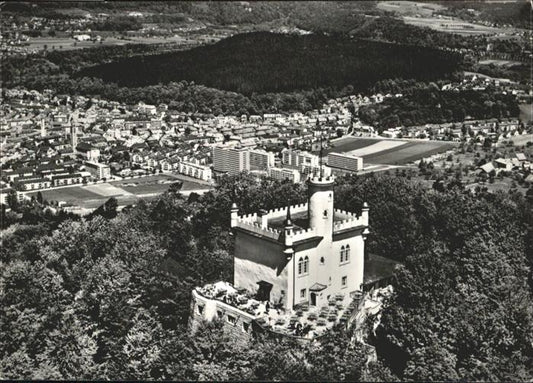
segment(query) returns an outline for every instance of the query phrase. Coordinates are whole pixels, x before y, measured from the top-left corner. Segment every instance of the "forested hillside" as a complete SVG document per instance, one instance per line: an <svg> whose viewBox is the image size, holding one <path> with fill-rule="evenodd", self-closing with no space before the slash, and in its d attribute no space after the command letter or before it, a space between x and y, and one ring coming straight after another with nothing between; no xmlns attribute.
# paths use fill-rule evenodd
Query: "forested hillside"
<svg viewBox="0 0 533 383"><path fill-rule="evenodd" d="M186 51L141 57L134 57L81 70L75 77L97 77L122 86L136 87L183 80L196 82L210 87L237 92L246 95L269 92L283 92L329 86L338 88L351 84L357 92L366 89L378 80L389 78L414 78L422 80L444 78L459 68L460 56L434 49L356 40L338 36L312 35L299 36L258 32L238 35L223 40L213 45L199 47Z"/></svg>
<svg viewBox="0 0 533 383"><path fill-rule="evenodd" d="M371 341L377 348L379 360L367 366L364 346L348 347L348 335L340 331L325 339L320 347L259 339L250 346L238 346L222 334L218 324L208 325L194 336L186 332L191 288L209 282L232 278L232 241L229 231L229 212L232 200L238 203L243 213L304 201L305 186L268 180L259 183L248 176L227 177L212 193L184 198L173 189L151 203L142 203L117 215L111 203L85 220L44 214L38 202L17 208L23 217L2 232L0 292L0 375L5 379L100 379L243 380L365 380L369 381L426 380L527 380L532 378L533 286L532 274L533 224L532 205L519 194L481 194L474 196L457 189L431 192L401 175L369 176L338 179L336 187L337 207L357 211L365 200L371 205L369 251L404 262L393 283L395 292Z"/></svg>
<svg viewBox="0 0 533 383"><path fill-rule="evenodd" d="M379 131L400 126L406 126L421 125L429 123L440 123L464 121L467 116L476 119L519 117L519 109L515 96L511 94L496 93L493 89L488 88L485 92L470 90L460 92L452 91L441 91L435 84L407 90L401 98L390 98L379 104L364 106L359 111L360 118L365 122L377 127Z"/></svg>

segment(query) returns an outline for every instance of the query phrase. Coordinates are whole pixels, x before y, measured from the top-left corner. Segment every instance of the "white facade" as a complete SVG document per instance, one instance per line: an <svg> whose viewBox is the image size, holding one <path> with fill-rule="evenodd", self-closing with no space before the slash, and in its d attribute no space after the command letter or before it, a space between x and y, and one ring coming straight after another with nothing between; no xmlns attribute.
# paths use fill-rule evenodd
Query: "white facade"
<svg viewBox="0 0 533 383"><path fill-rule="evenodd" d="M85 164L85 168L90 174L91 172L91 176L99 180L102 179L109 179L111 175L110 168L110 166L105 164L94 162L86 162Z"/></svg>
<svg viewBox="0 0 533 383"><path fill-rule="evenodd" d="M177 163L177 169L179 173L195 178L204 180L205 181L212 181L212 171L209 166L204 165L194 162L188 162L185 161Z"/></svg>
<svg viewBox="0 0 533 383"><path fill-rule="evenodd" d="M287 180L287 179L293 182L294 183L299 183L301 178L300 175L299 171L294 169L278 168L272 168L270 169L269 170L269 176L272 178L279 180Z"/></svg>
<svg viewBox="0 0 533 383"><path fill-rule="evenodd" d="M309 203L272 210L263 215L253 214L245 216L238 216L236 208L232 210L232 227L235 233L234 286L262 295L264 299L276 303L281 303L287 309L292 309L297 305L306 303L315 306L325 305L330 297L340 294L351 296L362 290L364 266L364 239L368 232L368 207L364 208L361 216L334 209L333 177L315 177L309 180Z"/></svg>
<svg viewBox="0 0 533 383"><path fill-rule="evenodd" d="M328 153L328 166L336 168L353 172L359 171L363 169L363 158L354 156L349 154L335 153Z"/></svg>

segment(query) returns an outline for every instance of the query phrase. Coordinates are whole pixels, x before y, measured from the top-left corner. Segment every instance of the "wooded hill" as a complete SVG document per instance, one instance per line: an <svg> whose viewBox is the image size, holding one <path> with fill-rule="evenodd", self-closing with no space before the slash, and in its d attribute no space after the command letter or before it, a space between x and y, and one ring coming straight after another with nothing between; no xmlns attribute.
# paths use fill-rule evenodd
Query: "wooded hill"
<svg viewBox="0 0 533 383"><path fill-rule="evenodd" d="M259 32L233 36L212 45L195 48L188 51L175 52L149 56L121 59L115 62L86 68L77 73L76 77L97 77L121 86L136 87L186 80L219 89L233 91L246 95L254 93L285 92L323 87L343 87L350 84L358 91L365 89L379 80L389 78L409 78L427 80L443 78L459 68L461 59L459 55L430 48L399 45L353 39L343 36L331 36L316 34L302 36Z"/></svg>

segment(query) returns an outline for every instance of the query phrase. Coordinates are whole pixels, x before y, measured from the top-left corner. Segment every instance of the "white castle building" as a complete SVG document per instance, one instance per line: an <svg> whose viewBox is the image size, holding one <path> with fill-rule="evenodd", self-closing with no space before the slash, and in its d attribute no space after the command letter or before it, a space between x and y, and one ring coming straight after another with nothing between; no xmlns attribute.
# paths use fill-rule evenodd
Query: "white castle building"
<svg viewBox="0 0 533 383"><path fill-rule="evenodd" d="M223 282L195 289L193 293L191 322L193 326L199 319L212 319L216 316L224 319L230 327L238 327L245 333L252 333L255 324L263 325L275 332L287 333L286 329L300 329L299 324L308 326L306 331L296 334L309 337L320 334L342 319L347 321L357 307L356 301L362 297L365 257L364 253L365 241L368 232L369 208L365 202L361 215L334 209L334 178L317 176L308 179L308 203L300 204L242 216L238 215L238 207L234 204L231 211L231 226L235 237L234 274L233 285Z"/></svg>

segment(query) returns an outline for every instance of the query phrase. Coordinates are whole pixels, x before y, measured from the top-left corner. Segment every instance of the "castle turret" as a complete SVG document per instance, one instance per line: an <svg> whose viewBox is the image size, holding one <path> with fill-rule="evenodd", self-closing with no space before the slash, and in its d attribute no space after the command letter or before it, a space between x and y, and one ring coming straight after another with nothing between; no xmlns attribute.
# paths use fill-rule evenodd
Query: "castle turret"
<svg viewBox="0 0 533 383"><path fill-rule="evenodd" d="M294 227L291 219L290 206L287 206L287 214L286 218L284 222L283 236L284 242L284 251L283 251L285 255L287 260L291 259L294 253L293 244L293 240L291 234Z"/></svg>
<svg viewBox="0 0 533 383"><path fill-rule="evenodd" d="M238 218L238 212L239 210L237 204L234 202L231 207L231 226L232 228L236 226Z"/></svg>
<svg viewBox="0 0 533 383"><path fill-rule="evenodd" d="M318 230L325 237L331 238L333 230L334 212L334 202L333 193L334 179L332 176L328 177L316 176L310 178L308 182L308 210L309 224L310 228Z"/></svg>

